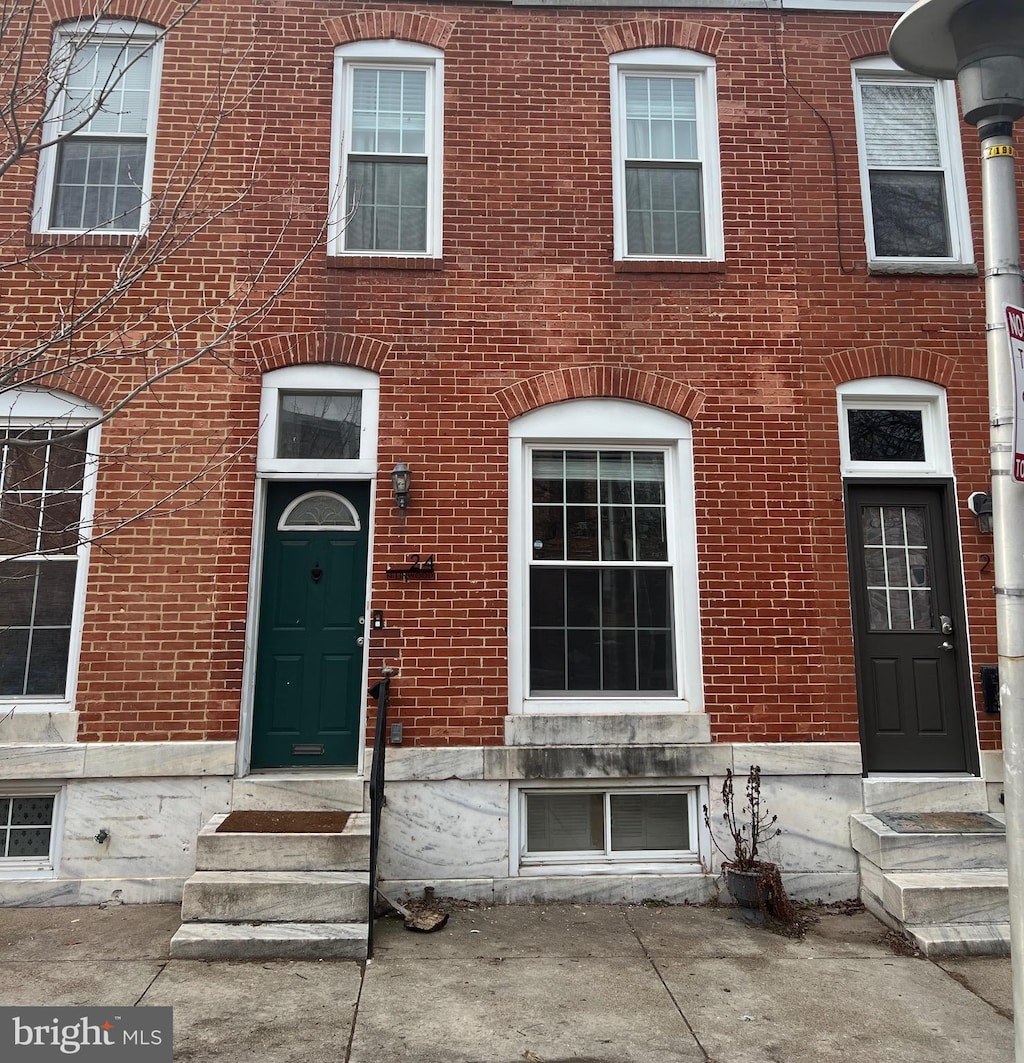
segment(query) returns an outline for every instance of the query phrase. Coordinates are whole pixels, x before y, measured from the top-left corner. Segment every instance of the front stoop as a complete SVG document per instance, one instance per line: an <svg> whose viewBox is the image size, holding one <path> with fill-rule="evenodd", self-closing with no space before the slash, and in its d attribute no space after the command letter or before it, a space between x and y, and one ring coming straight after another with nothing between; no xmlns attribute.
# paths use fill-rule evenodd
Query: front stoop
<svg viewBox="0 0 1024 1063"><path fill-rule="evenodd" d="M369 891L369 814L354 810L340 833L217 832L226 816L216 815L197 836L197 871L185 883L182 900L182 925L171 940L170 956L185 959L232 959L319 958L364 960L366 956ZM338 811L346 803L361 808L362 780L311 777L301 776L294 792L289 792L286 778L236 780L237 810L292 811Z"/></svg>
<svg viewBox="0 0 1024 1063"><path fill-rule="evenodd" d="M861 878L861 898L867 909L884 922L907 935L926 956L1009 955L1009 925L1006 839L1000 834L898 832L869 812L851 816L851 840L858 855ZM886 811L951 811L939 797L938 808L897 808L894 802L885 802ZM919 791L909 800L924 804ZM986 811L975 802L973 808L957 810ZM989 813L1001 821L1000 814Z"/></svg>

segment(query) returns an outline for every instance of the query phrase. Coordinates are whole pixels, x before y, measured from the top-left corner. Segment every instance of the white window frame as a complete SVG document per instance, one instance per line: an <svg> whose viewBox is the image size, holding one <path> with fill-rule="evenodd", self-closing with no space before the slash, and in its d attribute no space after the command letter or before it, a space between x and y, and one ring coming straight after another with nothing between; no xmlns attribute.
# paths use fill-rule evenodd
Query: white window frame
<svg viewBox="0 0 1024 1063"><path fill-rule="evenodd" d="M66 800L66 787L52 784L37 784L10 783L0 785L0 798L39 797L54 797L54 804L50 827L51 832L48 856L20 857L0 857L0 881L56 878L59 865Z"/></svg>
<svg viewBox="0 0 1024 1063"><path fill-rule="evenodd" d="M940 81L907 73L885 56L855 61L852 65L854 100L865 236L869 266L879 272L931 272L974 266L974 255L962 152L961 129L955 86L952 81ZM937 134L945 188L950 255L945 257L882 256L875 252L874 230L861 86L867 83L898 83L933 86L935 94Z"/></svg>
<svg viewBox="0 0 1024 1063"><path fill-rule="evenodd" d="M374 477L377 471L377 428L379 412L379 378L373 371L348 366L311 364L273 370L263 375L257 461L257 473L271 477L304 479ZM292 391L318 393L361 393L360 440L360 457L351 459L276 458L280 393Z"/></svg>
<svg viewBox="0 0 1024 1063"><path fill-rule="evenodd" d="M443 109L443 51L426 45L396 40L354 42L336 47L334 71L330 199L327 232L328 256L370 256L431 259L441 257ZM427 127L425 135L427 160L427 208L426 247L420 251L381 249L347 249L345 244L348 156L347 126L351 99L352 71L358 67L394 67L425 70L427 77Z"/></svg>
<svg viewBox="0 0 1024 1063"><path fill-rule="evenodd" d="M900 478L930 476L953 476L953 471L945 390L941 386L910 378L881 377L857 380L840 385L837 389L842 476ZM925 460L920 462L896 461L854 461L851 457L847 412L852 409L884 409L917 410L921 412L925 455Z"/></svg>
<svg viewBox="0 0 1024 1063"><path fill-rule="evenodd" d="M614 254L616 260L645 261L720 261L724 259L724 238L722 214L719 141L715 60L711 57L694 51L674 48L644 48L614 54L610 57L612 148L614 212ZM625 171L627 159L624 96L625 77L632 74L642 76L675 75L693 77L696 84L698 153L700 158L705 253L698 255L632 254L628 252L626 210Z"/></svg>
<svg viewBox="0 0 1024 1063"><path fill-rule="evenodd" d="M89 430L86 440L86 457L83 480L75 590L73 598L65 694L62 698L51 695L0 696L0 716L15 709L20 712L44 712L67 711L75 705L80 655L97 472L99 461L99 425ZM99 409L72 396L38 387L22 386L0 393L0 432L39 428L73 429L93 421L102 414ZM24 560L31 561L40 555L25 555Z"/></svg>
<svg viewBox="0 0 1024 1063"><path fill-rule="evenodd" d="M152 186L164 37L160 27L132 20L116 19L82 19L56 27L50 61L53 66L56 89L48 104L48 114L42 133L43 148L39 158L35 207L32 224L33 232L67 234L88 232L106 235L129 235L144 232L148 229ZM59 145L77 138L75 133L61 134L60 128L63 94L63 80L59 73L68 41L79 38L148 44L148 51L151 57L151 76L146 138L146 157L142 186L139 227L98 226L90 228L58 228L49 223L53 207Z"/></svg>
<svg viewBox="0 0 1024 1063"><path fill-rule="evenodd" d="M667 872L678 874L685 870L699 871L710 862L705 857L710 851L710 839L700 811L708 802L708 784L695 779L638 780L535 780L510 783L509 826L509 874L513 877L556 875L624 875ZM579 791L615 795L638 791L653 794L684 794L687 798L691 840L695 845L691 849L645 853L597 854L591 852L538 854L527 854L527 795L532 792L551 793Z"/></svg>
<svg viewBox="0 0 1024 1063"><path fill-rule="evenodd" d="M510 713L582 714L702 711L701 652L691 422L666 411L624 399L576 399L539 408L515 419L510 426L509 629ZM575 448L628 449L660 449L665 455L668 532L668 566L673 574L673 614L676 694L663 694L641 691L608 695L588 693L535 696L529 693L529 635L528 592L532 537L530 495L531 487L529 451L564 446Z"/></svg>

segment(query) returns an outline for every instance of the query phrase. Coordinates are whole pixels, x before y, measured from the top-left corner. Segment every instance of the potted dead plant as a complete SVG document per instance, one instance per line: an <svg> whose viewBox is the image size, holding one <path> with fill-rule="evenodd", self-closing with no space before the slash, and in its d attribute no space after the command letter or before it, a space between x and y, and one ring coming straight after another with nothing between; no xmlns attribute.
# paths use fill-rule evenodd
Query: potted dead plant
<svg viewBox="0 0 1024 1063"><path fill-rule="evenodd" d="M762 804L760 766L751 765L745 784L745 802L737 811L734 772L728 768L721 792L723 810L721 818L732 844L731 852L722 846L714 834L709 806L703 806L705 824L711 833L713 844L725 858L722 865L726 885L735 902L742 907L759 911L776 919L788 922L794 918L793 908L784 889L778 864L762 858L761 852L767 843L782 834L777 815L769 814Z"/></svg>

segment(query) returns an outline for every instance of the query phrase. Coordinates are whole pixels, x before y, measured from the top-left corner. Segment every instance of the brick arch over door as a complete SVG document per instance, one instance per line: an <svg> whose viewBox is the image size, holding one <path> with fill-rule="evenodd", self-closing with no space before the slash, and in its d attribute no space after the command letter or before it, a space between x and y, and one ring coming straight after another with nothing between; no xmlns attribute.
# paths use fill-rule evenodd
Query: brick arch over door
<svg viewBox="0 0 1024 1063"><path fill-rule="evenodd" d="M390 345L380 340L354 334L320 330L278 335L253 343L253 354L261 373L284 367L305 364L331 364L361 367L379 373L390 352Z"/></svg>
<svg viewBox="0 0 1024 1063"><path fill-rule="evenodd" d="M614 398L631 400L666 410L689 420L697 418L705 396L688 385L651 373L621 367L591 366L557 370L530 378L497 392L495 398L510 419L543 406L566 400L584 398Z"/></svg>
<svg viewBox="0 0 1024 1063"><path fill-rule="evenodd" d="M860 379L874 377L901 377L917 379L948 387L956 371L957 362L955 358L925 349L913 348L895 348L879 345L844 350L824 356L823 361L832 382L837 385Z"/></svg>
<svg viewBox="0 0 1024 1063"><path fill-rule="evenodd" d="M419 43L444 49L457 23L430 16L411 12L377 10L364 12L325 20L324 25L332 44L341 45L358 41L395 39Z"/></svg>
<svg viewBox="0 0 1024 1063"><path fill-rule="evenodd" d="M108 20L128 19L141 21L163 27L170 26L183 19L183 5L172 0L117 0L97 11L77 0L43 0L43 5L55 24L83 19L90 22L93 18Z"/></svg>
<svg viewBox="0 0 1024 1063"><path fill-rule="evenodd" d="M642 48L669 47L694 50L708 55L716 55L720 47L724 34L718 29L683 20L659 19L638 19L600 28L598 32L609 54Z"/></svg>

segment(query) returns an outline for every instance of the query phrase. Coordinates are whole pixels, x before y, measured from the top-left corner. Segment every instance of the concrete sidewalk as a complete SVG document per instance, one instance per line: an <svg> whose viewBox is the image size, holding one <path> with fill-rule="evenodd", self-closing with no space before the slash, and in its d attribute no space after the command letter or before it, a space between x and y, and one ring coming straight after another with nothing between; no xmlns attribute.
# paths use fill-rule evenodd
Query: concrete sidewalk
<svg viewBox="0 0 1024 1063"><path fill-rule="evenodd" d="M864 912L848 915L825 909L803 940L792 940L745 924L733 908L572 905L455 909L446 928L432 934L408 933L397 919L378 920L376 958L365 967L345 961L210 962L168 959L168 941L179 923L176 905L94 908L0 909L0 1005L169 1005L174 1007L175 1060L283 1063L569 1063L820 1063L824 1061L1006 1063L1013 1059L1010 960L982 958L938 962L897 954L885 943L885 928Z"/></svg>

